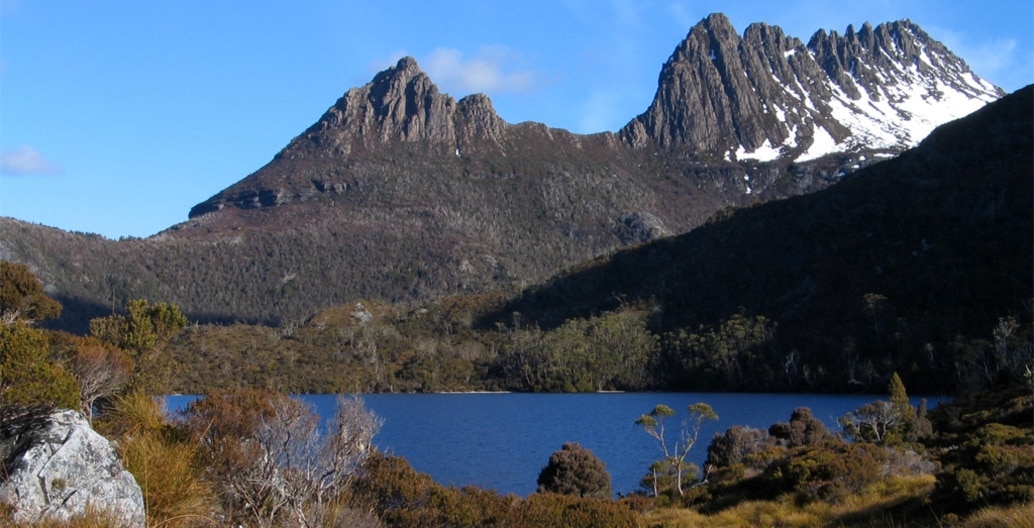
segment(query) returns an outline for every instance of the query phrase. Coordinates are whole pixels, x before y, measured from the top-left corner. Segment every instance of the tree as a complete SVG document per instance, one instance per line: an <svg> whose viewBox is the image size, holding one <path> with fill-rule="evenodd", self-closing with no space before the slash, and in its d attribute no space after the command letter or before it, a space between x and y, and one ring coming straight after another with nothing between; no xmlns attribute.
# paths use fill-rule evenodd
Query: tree
<svg viewBox="0 0 1034 528"><path fill-rule="evenodd" d="M35 321L57 317L61 311L61 304L50 298L45 294L42 284L26 265L4 261L0 261L0 323L11 324L18 320L31 324Z"/></svg>
<svg viewBox="0 0 1034 528"><path fill-rule="evenodd" d="M723 433L716 433L707 449L708 455L706 462L707 466L726 467L743 463L746 457L761 450L767 437L764 431L754 428L737 425L728 429Z"/></svg>
<svg viewBox="0 0 1034 528"><path fill-rule="evenodd" d="M134 390L143 390L149 393L156 394L164 392L173 368L172 360L162 353L165 346L172 337L188 323L187 319L176 306L164 303L150 304L146 300L139 299L128 302L126 314L114 314L110 316L91 320L90 325L90 334L104 342L124 350L134 362L134 369L129 385Z"/></svg>
<svg viewBox="0 0 1034 528"><path fill-rule="evenodd" d="M561 449L552 454L547 465L541 471L537 480L538 491L588 497L608 498L612 496L611 478L604 463L589 450L574 442L564 443Z"/></svg>
<svg viewBox="0 0 1034 528"><path fill-rule="evenodd" d="M360 398L339 398L336 416L322 433L319 427L319 417L309 405L280 393L258 390L211 392L186 410L187 425L198 444L211 481L216 482L225 508L231 520L238 522L250 521L259 526L274 526L284 523L296 526L320 526L330 511L331 504L346 488L372 450L372 438L379 431L380 419L366 410Z"/></svg>
<svg viewBox="0 0 1034 528"><path fill-rule="evenodd" d="M24 321L17 321L11 324L0 324L0 405L30 406L42 403L63 408L77 408L79 400L76 379L59 364L49 358L50 347L45 333L38 329L29 327Z"/></svg>
<svg viewBox="0 0 1034 528"><path fill-rule="evenodd" d="M117 394L128 382L133 369L133 361L122 351L91 337L76 338L68 365L79 384L80 406L89 421L93 421L93 410L97 400Z"/></svg>
<svg viewBox="0 0 1034 528"><path fill-rule="evenodd" d="M680 497L685 493L682 485L684 472L690 467L684 462L697 440L704 420L718 420L719 417L708 404L700 402L688 407L689 417L684 421L681 432L677 440L669 447L666 437L665 424L666 420L677 413L671 408L662 404L657 405L651 412L640 416L634 423L657 440L664 456L663 460L650 466L653 479L653 488L654 496L658 495L658 481L665 471L672 471L675 475L675 488Z"/></svg>
<svg viewBox="0 0 1034 528"><path fill-rule="evenodd" d="M904 384L895 371L888 386L889 401L878 401L866 404L838 419L845 435L854 441L859 442L887 443L912 442L931 432L931 426L925 415L925 401L921 408L921 412L911 406Z"/></svg>

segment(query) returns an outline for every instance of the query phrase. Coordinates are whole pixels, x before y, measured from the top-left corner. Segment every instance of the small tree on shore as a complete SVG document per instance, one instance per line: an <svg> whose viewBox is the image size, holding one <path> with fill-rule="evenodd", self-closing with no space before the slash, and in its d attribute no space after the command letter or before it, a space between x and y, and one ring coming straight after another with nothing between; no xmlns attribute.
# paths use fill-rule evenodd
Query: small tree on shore
<svg viewBox="0 0 1034 528"><path fill-rule="evenodd" d="M666 473L674 473L674 488L680 497L684 495L683 482L684 475L695 466L684 461L696 443L705 420L718 420L719 418L710 405L700 402L688 407L689 417L684 421L680 434L674 443L669 445L666 435L665 424L668 419L676 415L675 411L667 405L658 404L650 413L641 415L634 423L657 440L663 454L663 459L651 465L652 484L654 496L659 496L659 482Z"/></svg>
<svg viewBox="0 0 1034 528"><path fill-rule="evenodd" d="M918 410L910 404L904 384L895 371L888 386L889 401L880 400L865 405L843 416L838 420L845 436L856 442L866 442L892 444L904 442L913 442L922 437L930 434L931 428L929 421L926 417L925 400Z"/></svg>

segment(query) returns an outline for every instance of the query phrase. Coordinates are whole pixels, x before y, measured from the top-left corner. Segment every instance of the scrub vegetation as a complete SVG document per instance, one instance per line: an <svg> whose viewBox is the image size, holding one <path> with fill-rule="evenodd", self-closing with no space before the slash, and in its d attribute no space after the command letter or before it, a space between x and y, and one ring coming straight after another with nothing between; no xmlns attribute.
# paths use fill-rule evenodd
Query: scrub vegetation
<svg viewBox="0 0 1034 528"><path fill-rule="evenodd" d="M339 398L337 412L327 428L318 427L319 416L307 405L271 388L212 388L180 415L169 417L156 402L183 367L175 362L168 345L185 331L186 322L175 306L134 300L122 313L93 321L91 335L82 337L38 329L25 310L6 317L0 332L4 360L0 381L0 422L5 469L20 449L9 434L57 407L92 407L94 427L116 441L124 461L144 490L149 526L363 527L488 526L631 526L1024 526L1034 502L1034 378L1011 368L996 369L993 381L933 410L910 406L905 384L895 372L886 387L886 396L843 416L840 431L830 431L805 408L796 409L786 422L772 424L767 431L735 426L711 438L703 469L684 463L686 454L704 440L696 435L701 422L718 417L704 401L688 407L682 434L664 424L680 420L680 412L662 404L633 421L659 442L661 460L644 470L643 491L613 498L604 462L574 443L565 444L542 468L538 492L524 498L473 487L446 487L413 470L405 460L371 448L381 422L358 398ZM114 525L108 513L98 509L64 523L45 521L42 526L100 527ZM36 281L32 275L2 262L5 280ZM373 313L351 311L345 316L366 320Z"/></svg>

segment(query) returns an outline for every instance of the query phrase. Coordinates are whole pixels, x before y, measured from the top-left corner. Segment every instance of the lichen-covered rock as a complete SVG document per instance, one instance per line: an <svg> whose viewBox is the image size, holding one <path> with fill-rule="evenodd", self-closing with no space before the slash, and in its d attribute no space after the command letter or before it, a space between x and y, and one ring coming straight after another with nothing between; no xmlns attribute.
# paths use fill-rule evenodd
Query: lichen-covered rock
<svg viewBox="0 0 1034 528"><path fill-rule="evenodd" d="M131 474L125 469L112 443L92 429L81 413L68 410L54 412L49 418L50 425L37 433L27 449L13 460L8 478L0 484L0 501L13 508L15 522L35 522L45 517L60 520L66 520L91 508L95 510L105 510L121 519L121 525L129 527L145 527L145 509L141 489Z"/></svg>

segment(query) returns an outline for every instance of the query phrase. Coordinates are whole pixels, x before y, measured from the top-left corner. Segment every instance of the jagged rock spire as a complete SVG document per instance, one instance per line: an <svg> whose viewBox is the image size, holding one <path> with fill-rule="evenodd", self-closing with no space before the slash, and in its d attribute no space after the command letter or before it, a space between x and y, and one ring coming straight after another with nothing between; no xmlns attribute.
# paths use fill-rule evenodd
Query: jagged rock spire
<svg viewBox="0 0 1034 528"><path fill-rule="evenodd" d="M377 74L368 85L348 90L317 122L294 141L288 149L312 142L321 147L330 146L346 154L354 148L374 148L378 145L394 142L425 143L430 150L447 153L463 146L458 144L459 139L484 135L471 132L478 129L485 134L497 134L506 125L496 114L489 99L481 94L466 97L458 103L450 96L441 92L412 57L404 57L394 66Z"/></svg>

